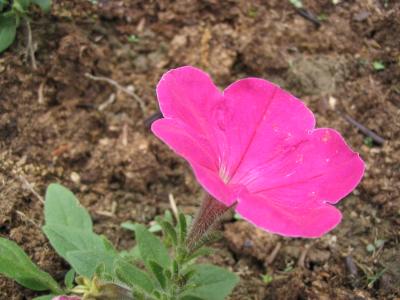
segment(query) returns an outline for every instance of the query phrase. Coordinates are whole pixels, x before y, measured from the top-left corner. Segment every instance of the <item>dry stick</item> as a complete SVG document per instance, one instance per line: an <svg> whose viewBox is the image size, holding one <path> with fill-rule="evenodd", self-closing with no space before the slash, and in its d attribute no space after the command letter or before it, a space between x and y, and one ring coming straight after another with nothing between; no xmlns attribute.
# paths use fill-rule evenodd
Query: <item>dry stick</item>
<svg viewBox="0 0 400 300"><path fill-rule="evenodd" d="M32 67L35 71L37 68L37 67L34 50L32 40L32 33L30 23L28 19L26 18L24 19L27 27L28 37L27 46L27 50L29 54L31 61Z"/></svg>
<svg viewBox="0 0 400 300"><path fill-rule="evenodd" d="M385 141L386 140L375 133L374 132L358 122L354 119L345 113L340 113L341 116L347 121L351 124L358 128L361 132L369 137L376 143L380 145L382 145Z"/></svg>
<svg viewBox="0 0 400 300"><path fill-rule="evenodd" d="M281 242L278 242L272 252L268 257L266 263L267 261L267 265L268 265L272 264L276 257L279 252L280 249L282 245Z"/></svg>
<svg viewBox="0 0 400 300"><path fill-rule="evenodd" d="M24 176L20 175L18 177L23 184L26 189L27 189L34 195L38 198L38 200L44 204L45 202L42 196L36 192L32 185L30 184Z"/></svg>
<svg viewBox="0 0 400 300"><path fill-rule="evenodd" d="M17 215L18 215L23 219L27 221L36 227L40 228L41 226L34 221L28 217L22 212L18 210L16 210Z"/></svg>
<svg viewBox="0 0 400 300"><path fill-rule="evenodd" d="M304 8L295 8L296 12L301 16L307 20L311 22L318 28L322 25L321 24L319 20L309 11Z"/></svg>
<svg viewBox="0 0 400 300"><path fill-rule="evenodd" d="M117 82L109 78L101 76L95 76L88 73L83 74L88 78L95 81L101 81L106 82L112 85L119 90L129 95L135 99L138 103L143 114L145 115L147 111L144 102L137 94L121 85Z"/></svg>
<svg viewBox="0 0 400 300"><path fill-rule="evenodd" d="M305 266L305 260L308 253L312 245L309 245L307 244L301 253L300 257L299 257L297 265L298 265L298 267L304 268Z"/></svg>
<svg viewBox="0 0 400 300"><path fill-rule="evenodd" d="M177 207L175 200L175 199L172 193L169 193L168 198L169 198L169 202L171 207L171 209L176 219L177 221L179 217L179 215Z"/></svg>

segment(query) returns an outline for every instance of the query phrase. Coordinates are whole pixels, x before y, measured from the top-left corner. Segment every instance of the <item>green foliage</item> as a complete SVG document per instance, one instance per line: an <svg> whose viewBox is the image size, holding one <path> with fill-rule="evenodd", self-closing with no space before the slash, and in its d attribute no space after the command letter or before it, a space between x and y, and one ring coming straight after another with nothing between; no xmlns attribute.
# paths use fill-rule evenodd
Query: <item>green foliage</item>
<svg viewBox="0 0 400 300"><path fill-rule="evenodd" d="M33 300L51 300L57 295L51 294L47 295L45 295L33 298Z"/></svg>
<svg viewBox="0 0 400 300"><path fill-rule="evenodd" d="M194 288L187 291L187 295L198 297L199 299L216 300L222 300L229 295L232 290L238 282L237 276L230 272L222 268L216 266L210 265L195 265L190 269L194 271L194 275L189 279L188 284L194 286Z"/></svg>
<svg viewBox="0 0 400 300"><path fill-rule="evenodd" d="M14 242L0 237L0 273L16 281L23 286L36 291L50 290L54 292L60 292L61 289L55 280L47 273L41 270L36 266L19 246Z"/></svg>
<svg viewBox="0 0 400 300"><path fill-rule="evenodd" d="M45 200L45 224L43 230L56 252L67 261L72 268L65 276L64 282L66 289L62 290L50 275L42 271L31 262L29 258L14 242L0 238L0 272L27 287L36 290L49 290L55 295L48 295L36 298L36 300L45 300L61 294L84 294L87 299L102 297L108 299L191 300L223 300L232 290L238 281L237 276L222 268L210 265L199 265L194 262L198 257L210 254L210 248L200 247L192 251L186 247L187 229L191 220L182 214L178 214L178 220L174 220L171 212L166 212L163 217L158 217L156 221L162 233L162 239L141 224L125 223L124 227L135 232L136 246L125 251L118 252L106 238L93 232L93 226L90 216L70 191L57 184L51 184L47 190Z"/></svg>
<svg viewBox="0 0 400 300"><path fill-rule="evenodd" d="M262 275L261 277L263 281L266 285L270 284L273 280L273 276L269 274L264 274L266 275Z"/></svg>
<svg viewBox="0 0 400 300"><path fill-rule="evenodd" d="M157 237L152 234L141 224L137 224L135 227L135 233L141 257L146 265L149 266L149 262L152 261L156 263L165 268L168 268L170 264L170 260L168 252L166 248Z"/></svg>
<svg viewBox="0 0 400 300"><path fill-rule="evenodd" d="M76 273L74 270L75 269L70 269L66 274L64 279L64 283L67 289L72 289L74 285L74 281Z"/></svg>
<svg viewBox="0 0 400 300"><path fill-rule="evenodd" d="M382 61L374 61L372 64L373 69L376 71L381 71L385 69L385 66Z"/></svg>
<svg viewBox="0 0 400 300"><path fill-rule="evenodd" d="M98 264L102 262L106 263L106 271L111 271L114 259L118 256L108 241L93 232L93 228L92 221L89 214L79 203L73 194L67 189L57 184L51 184L47 190L45 199L45 219L46 225L42 228L51 244L58 254L68 261L78 274L88 277L92 277Z"/></svg>
<svg viewBox="0 0 400 300"><path fill-rule="evenodd" d="M302 8L303 8L303 4L301 0L289 0L291 4L295 7L299 9Z"/></svg>
<svg viewBox="0 0 400 300"><path fill-rule="evenodd" d="M143 292L151 294L154 289L154 285L151 279L145 272L141 270L137 267L123 260L118 260L115 265L115 272L118 279L129 286L135 289L137 288Z"/></svg>
<svg viewBox="0 0 400 300"><path fill-rule="evenodd" d="M51 8L51 0L0 0L0 53L6 50L14 41L16 36L16 32L22 18L27 18L28 10L31 5L35 5L39 7L43 12L49 12Z"/></svg>
<svg viewBox="0 0 400 300"><path fill-rule="evenodd" d="M42 11L47 13L48 12L50 11L51 7L51 0L31 0L31 3L34 4L38 5L41 9Z"/></svg>
<svg viewBox="0 0 400 300"><path fill-rule="evenodd" d="M3 14L5 15L0 15L0 53L2 52L10 46L13 42L15 38L16 34L17 24L17 20L14 16L10 15L7 15Z"/></svg>

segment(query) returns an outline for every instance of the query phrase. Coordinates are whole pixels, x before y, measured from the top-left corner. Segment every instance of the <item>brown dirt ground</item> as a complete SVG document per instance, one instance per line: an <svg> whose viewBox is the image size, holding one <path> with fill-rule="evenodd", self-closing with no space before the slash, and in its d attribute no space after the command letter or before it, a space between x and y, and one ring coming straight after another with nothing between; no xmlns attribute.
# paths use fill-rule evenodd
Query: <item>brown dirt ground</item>
<svg viewBox="0 0 400 300"><path fill-rule="evenodd" d="M155 86L161 74L169 68L189 64L206 69L221 87L243 76L260 76L276 82L303 99L316 114L318 125L338 129L354 149L360 152L367 165L366 175L357 189L338 206L344 212L344 220L336 229L321 239L312 240L283 238L262 232L244 222L227 217L224 223L224 239L216 245L217 253L213 261L240 274L241 282L229 299L393 299L400 296L400 205L399 201L400 157L400 4L396 1L361 0L343 1L335 5L331 1L303 0L305 7L322 21L319 28L299 15L287 1L277 0L264 1L204 0L122 1L98 0L96 5L84 0L55 1L51 15L34 14L32 24L38 69L34 71L26 57L26 31L22 25L15 44L0 57L0 235L13 239L25 249L36 263L61 281L68 265L57 257L40 230L43 221L42 204L23 182L24 177L42 196L48 183L57 181L72 189L91 213L97 231L104 233L121 248L132 245L131 235L118 225L125 220L148 222L168 207L168 194L172 193L181 209L190 213L195 212L201 192L187 164L153 136L143 123L157 108ZM0 281L0 299L31 299L35 294L2 277ZM143 114L135 100L107 83L88 79L85 73L111 78L126 87L134 88L146 105L147 112ZM342 117L344 112L385 139L383 146L369 144L365 136ZM373 70L372 62L380 60L386 67L381 71ZM367 246L379 240L384 240L374 251L367 251ZM263 282L261 274L272 275L272 283ZM116 100L107 106L102 105L114 95ZM138 41L128 40L134 34Z"/></svg>

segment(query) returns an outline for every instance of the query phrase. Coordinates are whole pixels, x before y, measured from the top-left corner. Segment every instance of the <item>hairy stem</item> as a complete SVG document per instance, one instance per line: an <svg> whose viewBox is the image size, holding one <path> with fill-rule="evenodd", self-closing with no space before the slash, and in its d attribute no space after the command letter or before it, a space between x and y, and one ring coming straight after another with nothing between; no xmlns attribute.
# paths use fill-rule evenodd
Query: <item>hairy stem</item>
<svg viewBox="0 0 400 300"><path fill-rule="evenodd" d="M188 236L186 242L187 247L189 251L193 250L201 239L215 226L217 222L223 214L229 210L233 206L227 206L212 197L207 193L204 198L201 206L198 212L196 217L193 222Z"/></svg>

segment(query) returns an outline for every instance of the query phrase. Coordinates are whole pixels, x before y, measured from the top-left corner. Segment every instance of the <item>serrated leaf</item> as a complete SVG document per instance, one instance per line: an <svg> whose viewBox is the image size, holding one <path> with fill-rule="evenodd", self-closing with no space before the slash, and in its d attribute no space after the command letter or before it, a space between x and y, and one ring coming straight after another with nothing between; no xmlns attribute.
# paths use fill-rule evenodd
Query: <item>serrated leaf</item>
<svg viewBox="0 0 400 300"><path fill-rule="evenodd" d="M64 278L64 283L67 289L72 289L74 286L74 281L76 273L74 269L70 269L66 274Z"/></svg>
<svg viewBox="0 0 400 300"><path fill-rule="evenodd" d="M47 273L41 270L35 265L24 251L14 242L0 237L0 273L14 280L25 287L37 291L51 290L53 292L60 293L62 291L57 282Z"/></svg>
<svg viewBox="0 0 400 300"><path fill-rule="evenodd" d="M113 267L116 256L112 255L108 252L95 251L85 250L79 250L75 251L71 251L67 253L67 260L73 268L79 275L84 276L90 278L95 274L97 268L100 264L104 264L104 269L106 273L110 273L113 271Z"/></svg>
<svg viewBox="0 0 400 300"><path fill-rule="evenodd" d="M1 16L0 14L0 53L4 51L14 42L16 35L17 24L16 20L16 16L12 15L6 16Z"/></svg>
<svg viewBox="0 0 400 300"><path fill-rule="evenodd" d="M135 289L139 289L140 291L145 292L151 294L154 289L153 283L150 277L144 272L135 266L123 260L118 260L115 264L115 273L120 281Z"/></svg>
<svg viewBox="0 0 400 300"><path fill-rule="evenodd" d="M195 287L185 292L183 296L188 297L186 296L198 297L202 299L213 300L222 300L226 298L231 292L235 286L239 281L238 277L233 273L219 267L211 265L195 265L190 268L195 271L194 272L193 276L190 277L187 283L188 286L193 286Z"/></svg>
<svg viewBox="0 0 400 300"><path fill-rule="evenodd" d="M81 206L81 205L73 193L61 185L52 183L47 189L45 197L45 217L46 225L53 224L66 226L70 228L78 228L82 231L92 231L93 225L89 214L85 208Z"/></svg>
<svg viewBox="0 0 400 300"><path fill-rule="evenodd" d="M49 12L51 8L52 1L50 0L31 0L32 3L38 5L44 13L45 12Z"/></svg>
<svg viewBox="0 0 400 300"><path fill-rule="evenodd" d="M168 268L170 264L170 258L168 252L166 248L162 243L155 235L151 233L141 224L137 224L135 227L135 232L137 244L138 245L141 257L149 268L149 261L151 260L155 262L164 268Z"/></svg>

